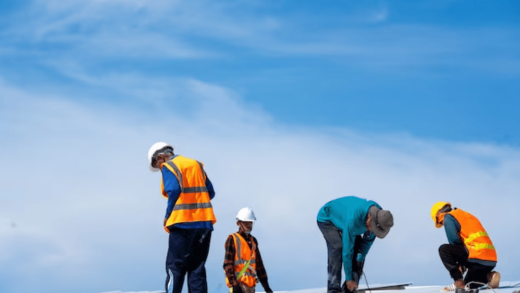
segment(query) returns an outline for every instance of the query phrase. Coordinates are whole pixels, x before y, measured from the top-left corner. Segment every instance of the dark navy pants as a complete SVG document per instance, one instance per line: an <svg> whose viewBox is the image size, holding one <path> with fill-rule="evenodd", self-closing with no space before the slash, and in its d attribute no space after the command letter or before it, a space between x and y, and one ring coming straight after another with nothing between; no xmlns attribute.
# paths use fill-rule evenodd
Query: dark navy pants
<svg viewBox="0 0 520 293"><path fill-rule="evenodd" d="M477 283L473 283L469 285L471 289L477 288L482 286L481 284L488 284L487 276L494 268L494 266L487 266L479 263L469 262L468 259L469 255L467 250L464 245L443 244L439 248L439 254L442 261L447 270L450 272L451 277L455 280L462 279L463 275L459 268L460 265L465 266L467 269L466 277L464 279L465 284L472 282L479 282Z"/></svg>
<svg viewBox="0 0 520 293"><path fill-rule="evenodd" d="M327 291L329 293L342 292L341 283L341 273L343 261L342 258L342 251L343 247L341 231L337 227L330 223L316 222L326 241L328 254L328 266L327 270L328 274ZM362 273L363 263L358 263L356 259L359 250L361 238L360 236L356 236L356 237L352 262L352 268L353 274L352 279L358 283Z"/></svg>
<svg viewBox="0 0 520 293"><path fill-rule="evenodd" d="M172 227L170 229L168 250L166 262L166 271L167 275L165 287L167 293L181 293L186 273L187 275L188 293L208 293L207 286L205 264L209 251L212 230L208 229L184 229Z"/></svg>

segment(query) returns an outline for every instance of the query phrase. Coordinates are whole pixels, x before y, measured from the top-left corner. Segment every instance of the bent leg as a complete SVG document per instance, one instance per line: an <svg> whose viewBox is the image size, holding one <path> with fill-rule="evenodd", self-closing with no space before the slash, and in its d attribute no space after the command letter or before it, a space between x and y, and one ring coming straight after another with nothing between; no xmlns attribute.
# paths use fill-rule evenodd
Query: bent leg
<svg viewBox="0 0 520 293"><path fill-rule="evenodd" d="M327 246L328 258L328 281L327 285L328 293L333 293L341 291L341 285L342 253L342 239L340 230L332 224L326 223L318 222L319 229L320 229L326 241Z"/></svg>
<svg viewBox="0 0 520 293"><path fill-rule="evenodd" d="M468 253L463 245L444 244L439 247L439 254L442 261L444 265L449 272L451 277L455 280L463 279L462 273L459 269L459 265L466 265L468 257Z"/></svg>
<svg viewBox="0 0 520 293"><path fill-rule="evenodd" d="M465 284L469 284L469 285L471 289L478 288L488 283L487 275L493 270L494 266L486 266L481 264L468 262L468 271L464 280Z"/></svg>

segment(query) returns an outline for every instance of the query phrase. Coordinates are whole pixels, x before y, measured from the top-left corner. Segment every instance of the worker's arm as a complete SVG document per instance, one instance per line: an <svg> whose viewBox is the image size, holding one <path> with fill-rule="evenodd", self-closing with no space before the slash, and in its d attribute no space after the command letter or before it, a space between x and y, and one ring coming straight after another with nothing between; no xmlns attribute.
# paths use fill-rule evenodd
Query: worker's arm
<svg viewBox="0 0 520 293"><path fill-rule="evenodd" d="M202 163L198 162L200 167L203 174L206 178L205 183L205 185L208 191L210 199L211 200L214 198L215 194L215 192L212 184L207 175L207 174L204 169Z"/></svg>
<svg viewBox="0 0 520 293"><path fill-rule="evenodd" d="M345 278L347 282L353 280L352 275L352 265L353 253L355 241L355 237L352 237L349 232L347 227L347 229L342 230L342 246L343 244L342 251L343 265L345 274Z"/></svg>
<svg viewBox="0 0 520 293"><path fill-rule="evenodd" d="M232 235L229 235L226 241L225 246L225 257L223 265L224 270L229 283L233 288L233 292L235 292L240 291L237 280L236 279L234 269L234 263L236 251L234 244L233 237Z"/></svg>
<svg viewBox="0 0 520 293"><path fill-rule="evenodd" d="M450 214L446 214L444 218L444 225L449 244L458 245L463 245L463 242L460 236L460 231L461 227L459 222L451 215Z"/></svg>
<svg viewBox="0 0 520 293"><path fill-rule="evenodd" d="M214 199L215 193L212 183L209 179L209 176L208 178L206 174L206 179L205 184L209 194L210 200Z"/></svg>
<svg viewBox="0 0 520 293"><path fill-rule="evenodd" d="M179 196L181 191L179 183L177 177L166 167L162 167L162 175L164 186L164 188L168 195L168 202L166 211L165 220L169 218L172 212L176 202Z"/></svg>
<svg viewBox="0 0 520 293"><path fill-rule="evenodd" d="M356 260L359 262L364 262L365 259L376 237L374 233L368 231L363 234L360 244L360 250L357 256Z"/></svg>
<svg viewBox="0 0 520 293"><path fill-rule="evenodd" d="M258 243L257 239L253 237L253 239L256 243L256 252L255 250L256 256L256 268L257 276L264 289L266 293L273 292L273 291L270 287L268 281L268 279L264 264L259 250Z"/></svg>

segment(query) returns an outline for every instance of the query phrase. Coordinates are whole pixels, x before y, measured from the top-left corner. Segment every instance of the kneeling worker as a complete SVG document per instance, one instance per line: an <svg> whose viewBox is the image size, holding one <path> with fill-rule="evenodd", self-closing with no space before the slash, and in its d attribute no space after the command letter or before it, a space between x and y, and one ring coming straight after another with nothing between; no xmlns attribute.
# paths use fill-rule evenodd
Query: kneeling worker
<svg viewBox="0 0 520 293"><path fill-rule="evenodd" d="M238 213L236 218L239 229L237 233L230 234L225 244L225 248L226 252L223 266L226 276L226 281L231 293L254 293L258 278L264 289L268 293L273 293L268 283L268 279L258 247L257 239L250 234L256 219L253 212L250 208L242 208Z"/></svg>
<svg viewBox="0 0 520 293"><path fill-rule="evenodd" d="M437 229L444 226L449 243L440 246L439 251L441 260L455 282L441 290L442 292L454 291L458 288L462 289L469 285L470 290L476 288L486 285L492 288L498 288L500 280L500 273L492 271L496 265L497 261L497 254L490 238L478 219L469 213L457 208L452 208L450 203L444 202L438 202L431 208L431 215ZM467 268L466 276L463 280L463 275Z"/></svg>
<svg viewBox="0 0 520 293"><path fill-rule="evenodd" d="M347 196L330 201L321 208L318 214L317 221L318 226L326 240L328 252L328 276L327 293L334 293L341 292L341 271L342 261L345 274L347 289L352 292L357 289L359 280L362 274L364 261L367 254L376 237L383 238L389 233L390 229L393 225L393 217L390 211L383 210L376 202L352 196Z"/></svg>

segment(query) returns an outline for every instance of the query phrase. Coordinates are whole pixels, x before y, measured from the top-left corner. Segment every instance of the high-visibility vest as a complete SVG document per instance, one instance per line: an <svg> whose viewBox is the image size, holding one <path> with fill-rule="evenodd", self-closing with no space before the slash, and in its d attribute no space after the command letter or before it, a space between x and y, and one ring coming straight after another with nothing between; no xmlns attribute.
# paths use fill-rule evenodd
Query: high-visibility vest
<svg viewBox="0 0 520 293"><path fill-rule="evenodd" d="M174 224L188 222L210 221L215 225L216 219L212 207L208 191L205 184L206 180L206 174L203 168L203 164L195 160L181 156L176 157L162 164L160 168L166 167L177 177L181 191L179 196L168 219L164 228L169 233L168 227ZM168 195L164 188L164 183L161 179L161 190L164 197L168 198Z"/></svg>
<svg viewBox="0 0 520 293"><path fill-rule="evenodd" d="M243 283L249 287L255 287L257 283L256 272L256 244L253 237L251 237L252 247L250 248L246 240L238 233L230 234L232 235L236 251L235 256L234 267L235 277L239 283ZM228 287L232 287L227 277L226 278L226 283Z"/></svg>
<svg viewBox="0 0 520 293"><path fill-rule="evenodd" d="M495 248L489 236L478 219L469 213L459 209L453 209L452 211L439 215L439 221L444 220L445 214L450 214L458 221L461 227L459 234L463 241L469 253L469 259L475 259L496 262L497 260L497 256Z"/></svg>

